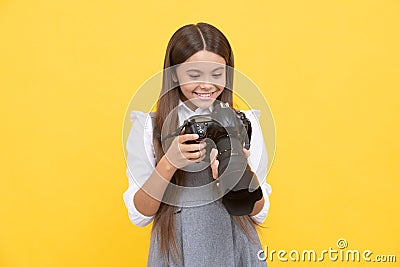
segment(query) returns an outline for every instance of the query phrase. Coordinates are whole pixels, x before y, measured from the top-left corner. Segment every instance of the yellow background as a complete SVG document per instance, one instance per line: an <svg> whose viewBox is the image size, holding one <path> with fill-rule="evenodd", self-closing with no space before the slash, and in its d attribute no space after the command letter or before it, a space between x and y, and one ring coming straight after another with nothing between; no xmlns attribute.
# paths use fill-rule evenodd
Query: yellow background
<svg viewBox="0 0 400 267"><path fill-rule="evenodd" d="M127 187L126 169L122 146L122 125L127 105L135 91L146 79L161 69L167 43L174 31L184 24L204 21L215 25L226 34L234 50L236 67L251 78L262 90L270 105L275 118L277 138L277 150L268 181L272 186L271 209L260 235L262 244L276 250L336 248L336 240L341 237L346 238L350 249L370 249L376 254L395 254L400 258L399 204L400 100L399 1L236 1L145 1L6 1L0 1L0 109L1 113L0 204L0 266L144 266L147 259L150 226L143 228L135 227L129 220L122 196ZM317 264L287 262L285 266L360 266L364 264L326 262ZM274 261L268 266L280 266L284 264Z"/></svg>

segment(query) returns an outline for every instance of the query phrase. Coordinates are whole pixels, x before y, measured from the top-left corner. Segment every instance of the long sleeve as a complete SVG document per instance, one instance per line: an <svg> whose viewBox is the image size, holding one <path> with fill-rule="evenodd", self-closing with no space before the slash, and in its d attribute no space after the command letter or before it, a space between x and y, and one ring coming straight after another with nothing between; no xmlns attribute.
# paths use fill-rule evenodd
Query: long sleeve
<svg viewBox="0 0 400 267"><path fill-rule="evenodd" d="M145 182L152 173L155 167L155 158L152 140L152 136L153 128L150 115L139 111L132 111L131 116L132 126L126 143L127 157L127 168L126 173L129 183L128 189L124 192L123 196L130 220L134 224L142 227L148 225L154 218L154 216L146 216L140 213L136 208L133 201L134 195ZM256 174L259 180L265 201L262 210L257 214L251 217L255 222L261 224L267 216L269 209L269 196L271 192L271 186L265 180L267 174L268 160L261 129L258 122L259 111L255 110L244 111L246 116L250 121L253 129L252 134L250 150L249 164L251 168Z"/></svg>
<svg viewBox="0 0 400 267"><path fill-rule="evenodd" d="M124 192L123 197L128 213L130 219L132 223L138 226L143 227L149 224L154 218L154 216L146 216L140 213L136 208L133 201L134 195L145 182L152 173L155 167L155 159L152 141L152 125L150 115L147 113L143 113L139 111L132 111L130 118L132 122L132 126L126 143L127 157L126 159L127 163L127 168L126 173L129 183L128 189Z"/></svg>
<svg viewBox="0 0 400 267"><path fill-rule="evenodd" d="M259 181L263 195L264 199L264 205L261 211L257 214L251 217L258 225L264 222L268 214L269 208L270 206L269 197L272 191L271 186L265 181L266 179L268 167L268 157L261 128L258 121L259 120L260 112L259 110L247 110L243 111L248 119L250 120L252 127L252 133L250 147L250 155L248 159L249 164L252 170L256 175Z"/></svg>

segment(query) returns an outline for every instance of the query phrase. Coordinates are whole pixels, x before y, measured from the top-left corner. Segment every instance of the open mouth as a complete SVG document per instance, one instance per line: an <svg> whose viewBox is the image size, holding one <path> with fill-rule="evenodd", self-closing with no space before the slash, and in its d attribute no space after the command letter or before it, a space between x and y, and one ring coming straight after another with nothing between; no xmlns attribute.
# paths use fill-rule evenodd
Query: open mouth
<svg viewBox="0 0 400 267"><path fill-rule="evenodd" d="M192 92L200 98L203 99L207 99L211 98L211 97L215 92L204 93Z"/></svg>

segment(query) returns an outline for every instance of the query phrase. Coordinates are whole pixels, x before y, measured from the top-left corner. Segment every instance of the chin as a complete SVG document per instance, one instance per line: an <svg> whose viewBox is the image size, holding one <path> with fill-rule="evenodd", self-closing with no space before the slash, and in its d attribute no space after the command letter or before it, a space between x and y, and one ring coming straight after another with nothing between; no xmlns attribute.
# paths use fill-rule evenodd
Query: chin
<svg viewBox="0 0 400 267"><path fill-rule="evenodd" d="M198 108L205 109L209 108L213 103L215 100L216 99L202 100L197 99L193 101L192 101L194 105L198 107Z"/></svg>

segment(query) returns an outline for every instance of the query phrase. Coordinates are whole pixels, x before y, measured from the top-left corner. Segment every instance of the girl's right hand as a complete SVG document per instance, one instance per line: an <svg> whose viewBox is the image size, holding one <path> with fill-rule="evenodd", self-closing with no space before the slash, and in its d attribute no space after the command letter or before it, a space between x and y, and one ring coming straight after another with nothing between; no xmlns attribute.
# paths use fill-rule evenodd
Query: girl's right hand
<svg viewBox="0 0 400 267"><path fill-rule="evenodd" d="M201 142L193 144L185 144L185 142L195 140L199 138L198 134L182 134L183 130L180 135L174 138L170 146L165 154L165 156L170 163L176 168L179 169L184 167L192 163L201 161L205 158L206 148L206 142Z"/></svg>

